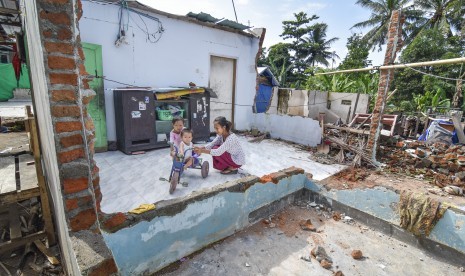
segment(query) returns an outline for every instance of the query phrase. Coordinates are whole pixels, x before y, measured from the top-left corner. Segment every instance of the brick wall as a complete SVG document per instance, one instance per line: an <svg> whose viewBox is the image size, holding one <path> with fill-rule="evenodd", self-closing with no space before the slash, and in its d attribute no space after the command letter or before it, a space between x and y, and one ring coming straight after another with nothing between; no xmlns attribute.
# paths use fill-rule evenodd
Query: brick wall
<svg viewBox="0 0 465 276"><path fill-rule="evenodd" d="M381 70L380 75L377 97L373 112L372 122L370 128L370 134L367 146L367 149L372 152L373 158L375 160L377 145L379 138L380 132L382 128L381 119L384 113L385 103L388 89L394 77L394 69L388 70ZM393 64L397 53L401 48L402 42L402 26L404 19L400 11L398 10L392 12L388 32L388 39L384 61L383 65L388 65Z"/></svg>
<svg viewBox="0 0 465 276"><path fill-rule="evenodd" d="M37 5L39 17L39 29L41 33L41 41L44 51L44 58L46 77L48 82L51 116L53 125L62 193L65 204L68 228L71 232L88 231L99 234L100 230L97 218L101 199L99 184L98 167L93 159L94 151L94 125L87 111L87 105L95 94L89 87L84 66L84 56L79 35L78 19L82 16L82 12L80 0L37 0ZM87 273L104 270L106 275L115 273L117 269L111 256L99 265L95 265L91 268L80 268Z"/></svg>

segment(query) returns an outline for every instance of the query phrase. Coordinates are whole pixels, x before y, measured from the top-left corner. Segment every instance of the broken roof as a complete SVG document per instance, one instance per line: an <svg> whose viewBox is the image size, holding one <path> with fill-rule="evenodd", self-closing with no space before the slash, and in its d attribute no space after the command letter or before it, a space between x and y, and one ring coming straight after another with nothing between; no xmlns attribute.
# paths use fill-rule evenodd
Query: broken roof
<svg viewBox="0 0 465 276"><path fill-rule="evenodd" d="M192 12L190 12L186 15L189 17L194 18L201 21L215 24L228 27L242 31L243 31L250 28L250 27L227 19L218 19L210 15L211 14L201 12L197 14Z"/></svg>
<svg viewBox="0 0 465 276"><path fill-rule="evenodd" d="M177 15L158 10L149 6L143 4L137 1L127 1L126 3L129 9L134 9L139 11L143 11L156 14L165 16L166 17L183 21L221 30L235 33L250 37L258 37L252 32L246 32L245 30L250 28L250 27L228 20L223 20L217 19L206 13L201 13L197 14L193 13L189 13L188 16ZM92 0L96 2L110 3L118 6L121 2L121 0ZM195 15L190 17L190 14ZM212 20L216 19L216 21Z"/></svg>

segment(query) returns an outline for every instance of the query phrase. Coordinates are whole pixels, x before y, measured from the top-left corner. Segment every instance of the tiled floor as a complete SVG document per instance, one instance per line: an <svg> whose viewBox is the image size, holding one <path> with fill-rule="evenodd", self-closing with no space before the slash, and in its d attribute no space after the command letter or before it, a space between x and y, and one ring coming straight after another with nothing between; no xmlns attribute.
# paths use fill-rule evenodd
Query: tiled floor
<svg viewBox="0 0 465 276"><path fill-rule="evenodd" d="M237 175L222 175L212 168L212 157L204 154L203 159L210 162L210 172L207 178L203 179L199 170L188 170L182 175L181 182L188 182L188 187L183 187L179 185L173 194L169 195L169 182L161 181L160 177L169 178L172 162L169 155L169 149L153 150L141 155L127 155L119 151L115 151L96 154L95 158L100 169L100 183L103 196L101 204L102 211L107 213L126 212L144 203L155 203L159 201L188 195L194 191L214 186L249 174L261 176L292 166L303 168L307 172L311 172L316 180L321 180L339 171L345 167L338 165L325 165L311 161L308 153L284 142L272 140L265 140L260 143L249 143L246 138L241 138L243 147L246 153L247 164L242 167Z"/></svg>

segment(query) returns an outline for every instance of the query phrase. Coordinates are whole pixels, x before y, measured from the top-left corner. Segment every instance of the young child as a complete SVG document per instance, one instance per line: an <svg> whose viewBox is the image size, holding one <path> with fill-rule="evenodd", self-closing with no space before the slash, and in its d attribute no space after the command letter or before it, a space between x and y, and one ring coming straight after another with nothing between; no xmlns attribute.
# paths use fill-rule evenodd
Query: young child
<svg viewBox="0 0 465 276"><path fill-rule="evenodd" d="M176 117L172 119L172 124L173 128L171 132L170 133L170 142L174 145L179 149L181 141L181 132L184 127L184 123L182 118L178 117ZM173 158L175 154L175 151L173 147L171 145L171 150L170 154Z"/></svg>
<svg viewBox="0 0 465 276"><path fill-rule="evenodd" d="M185 170L193 164L193 156L192 158L193 146L192 140L193 138L193 131L187 128L184 128L181 132L181 140L179 150L179 154L184 155L185 153L184 160L184 170Z"/></svg>

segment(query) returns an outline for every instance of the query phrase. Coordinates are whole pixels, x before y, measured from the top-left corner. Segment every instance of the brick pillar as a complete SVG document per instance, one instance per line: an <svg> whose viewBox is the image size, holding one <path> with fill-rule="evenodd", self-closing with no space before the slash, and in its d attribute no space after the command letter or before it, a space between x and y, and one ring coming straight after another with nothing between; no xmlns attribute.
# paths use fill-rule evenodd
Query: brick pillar
<svg viewBox="0 0 465 276"><path fill-rule="evenodd" d="M101 199L99 184L98 167L93 159L94 151L94 125L87 111L87 105L96 93L89 89L87 74L84 67L84 55L81 45L78 21L82 15L81 0L36 0L39 18L39 27L44 55L46 77L48 84L51 115L53 126L62 193L65 205L68 228L71 233L76 232L89 233L100 236L100 230L97 218ZM110 253L102 263L107 276L118 271ZM81 272L92 275L92 271L102 271L102 266L94 263L92 267L81 268Z"/></svg>
<svg viewBox="0 0 465 276"><path fill-rule="evenodd" d="M381 120L384 113L385 103L390 84L394 77L394 69L390 69L386 70L381 70L380 75L377 97L374 108L370 130L369 141L368 139L367 149L372 152L372 156L375 161L376 158L376 152L378 144L380 132L381 132L382 126ZM392 12L388 32L388 39L384 61L383 65L388 65L393 64L397 53L400 50L402 42L402 26L404 19L399 9Z"/></svg>

